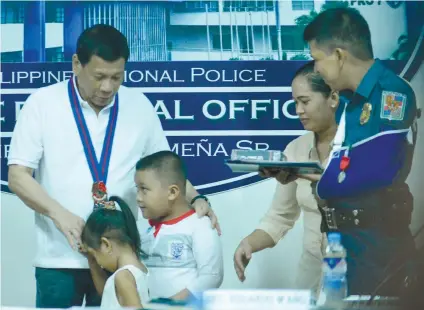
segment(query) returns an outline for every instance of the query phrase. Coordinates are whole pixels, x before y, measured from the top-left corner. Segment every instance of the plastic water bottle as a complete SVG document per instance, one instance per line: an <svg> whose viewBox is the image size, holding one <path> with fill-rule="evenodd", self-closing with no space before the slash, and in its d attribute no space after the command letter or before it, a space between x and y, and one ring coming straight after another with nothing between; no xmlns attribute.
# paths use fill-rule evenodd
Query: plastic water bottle
<svg viewBox="0 0 424 310"><path fill-rule="evenodd" d="M322 269L323 273L322 288L317 304L335 308L339 308L343 306L343 301L347 296L347 283L346 276L347 270L346 255L346 251L341 242L341 237L340 233L328 233L328 243L323 261Z"/></svg>

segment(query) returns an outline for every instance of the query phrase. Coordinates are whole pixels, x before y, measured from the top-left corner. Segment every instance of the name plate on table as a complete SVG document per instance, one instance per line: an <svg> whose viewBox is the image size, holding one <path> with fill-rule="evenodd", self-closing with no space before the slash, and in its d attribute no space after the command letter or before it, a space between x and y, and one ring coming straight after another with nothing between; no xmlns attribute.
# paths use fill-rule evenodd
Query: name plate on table
<svg viewBox="0 0 424 310"><path fill-rule="evenodd" d="M274 310L284 309L309 310L311 306L311 292L307 290L226 290L220 289L218 290L211 290L203 292L203 310L255 310L259 309Z"/></svg>

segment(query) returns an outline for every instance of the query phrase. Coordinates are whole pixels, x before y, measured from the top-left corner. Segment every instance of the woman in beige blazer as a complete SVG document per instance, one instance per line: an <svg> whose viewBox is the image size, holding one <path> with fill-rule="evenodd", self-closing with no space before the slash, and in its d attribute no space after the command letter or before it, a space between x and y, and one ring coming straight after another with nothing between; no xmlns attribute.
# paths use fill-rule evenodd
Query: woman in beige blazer
<svg viewBox="0 0 424 310"><path fill-rule="evenodd" d="M298 176L289 175L285 172L265 170L262 175L275 178L279 181L277 185L271 207L253 232L241 241L234 255L234 267L241 282L245 280L245 269L253 253L275 246L293 226L303 211L304 227L303 248L296 280L296 289L310 289L315 294L317 293L321 276L321 264L326 243L325 235L320 232L321 216L317 204L311 189L311 182ZM331 151L331 144L337 130L336 115L339 104L339 98L338 93L333 91L314 70L314 63L310 62L299 69L292 82L292 92L296 105L296 112L305 129L310 132L297 138L287 145L284 153L288 161L319 161L324 165Z"/></svg>

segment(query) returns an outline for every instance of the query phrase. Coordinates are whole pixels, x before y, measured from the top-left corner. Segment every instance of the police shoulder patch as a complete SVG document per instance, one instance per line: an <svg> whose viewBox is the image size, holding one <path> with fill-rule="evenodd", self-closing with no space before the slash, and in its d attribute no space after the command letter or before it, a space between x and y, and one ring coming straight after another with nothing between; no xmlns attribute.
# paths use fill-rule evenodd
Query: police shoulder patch
<svg viewBox="0 0 424 310"><path fill-rule="evenodd" d="M385 119L397 121L401 121L404 119L406 106L407 102L407 97L405 94L389 91L383 91L381 101L381 111L380 115L381 119Z"/></svg>

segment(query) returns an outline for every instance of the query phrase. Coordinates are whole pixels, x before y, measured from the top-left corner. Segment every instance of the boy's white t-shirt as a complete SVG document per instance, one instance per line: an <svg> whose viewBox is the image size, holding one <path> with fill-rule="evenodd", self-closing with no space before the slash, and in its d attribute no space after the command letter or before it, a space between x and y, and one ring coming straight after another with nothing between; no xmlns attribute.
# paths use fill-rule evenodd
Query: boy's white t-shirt
<svg viewBox="0 0 424 310"><path fill-rule="evenodd" d="M116 295L115 282L115 277L117 273L123 270L127 270L131 272L134 277L137 286L137 290L141 300L143 307L150 301L149 295L148 284L148 279L149 273L146 273L137 267L133 265L125 265L113 273L107 280L104 288L100 307L104 309L121 309L125 308L121 306Z"/></svg>
<svg viewBox="0 0 424 310"><path fill-rule="evenodd" d="M192 210L175 219L159 223L149 222L151 226L141 237L142 251L147 255L142 261L149 270L149 294L152 299L163 297L168 298L185 289L189 290L194 296L199 297L204 290L218 288L223 282L223 261L221 243L217 231L211 227L211 220L205 216L201 218Z"/></svg>

